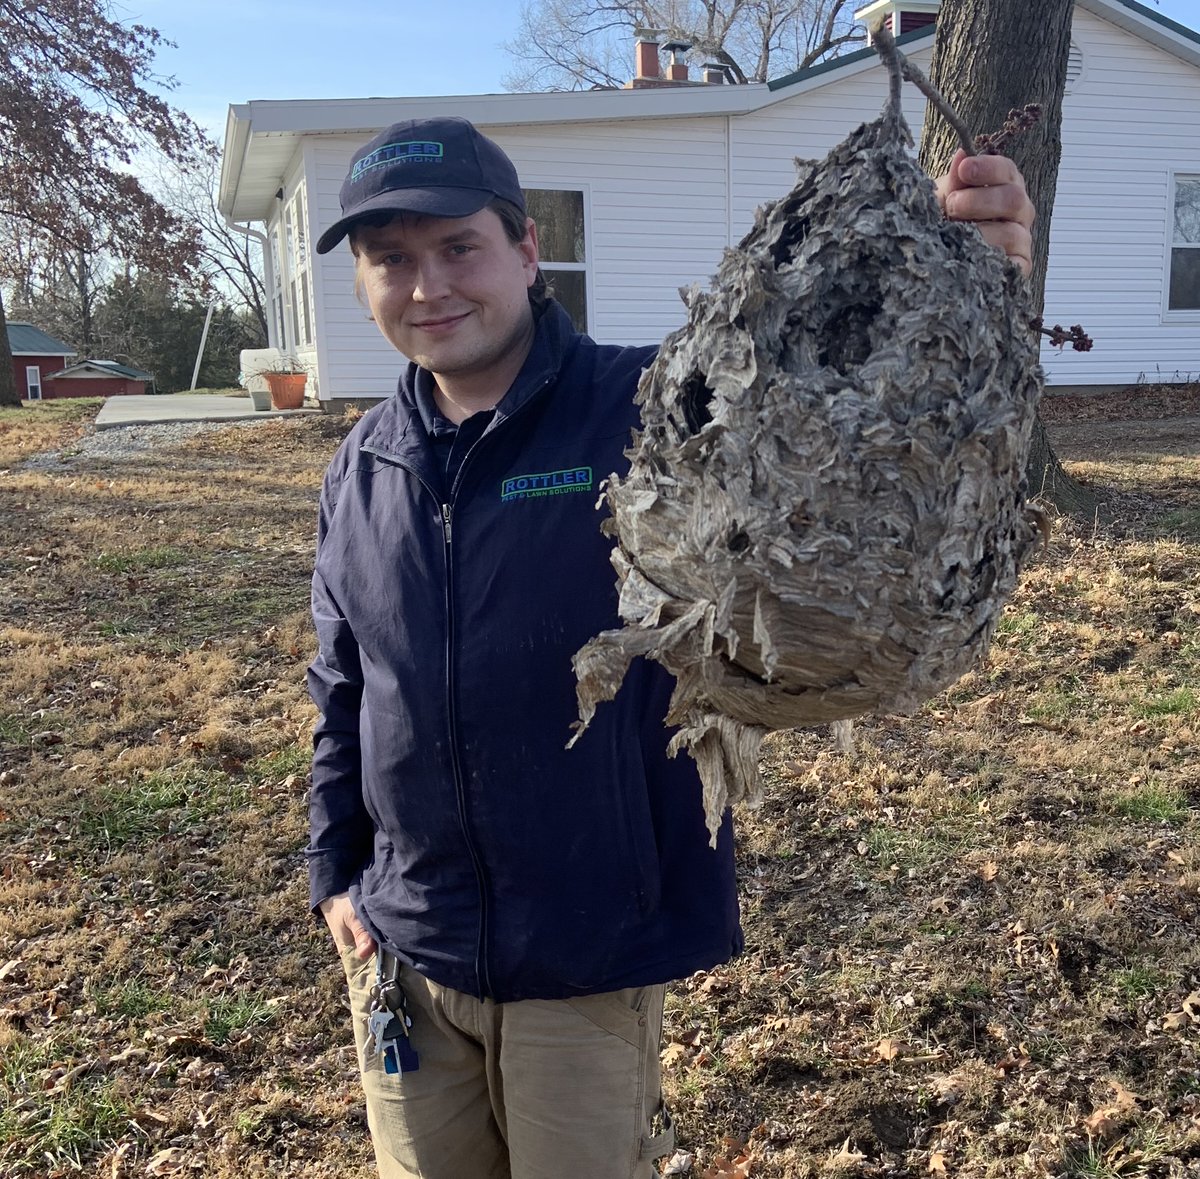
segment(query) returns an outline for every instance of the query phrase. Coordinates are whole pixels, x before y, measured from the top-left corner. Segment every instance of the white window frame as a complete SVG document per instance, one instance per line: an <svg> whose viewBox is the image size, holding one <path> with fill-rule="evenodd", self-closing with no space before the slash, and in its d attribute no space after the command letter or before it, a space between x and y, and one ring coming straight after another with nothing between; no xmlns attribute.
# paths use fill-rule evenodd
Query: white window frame
<svg viewBox="0 0 1200 1179"><path fill-rule="evenodd" d="M548 282L552 285L554 272L583 272L585 280L586 329L587 335L594 335L595 319L595 302L593 284L593 275L595 259L592 232L592 212L590 187L582 182L544 181L522 177L522 191L530 190L576 192L581 193L584 222L584 247L585 261L581 263L565 263L540 261L540 267Z"/></svg>
<svg viewBox="0 0 1200 1179"><path fill-rule="evenodd" d="M43 400L43 390L40 367L36 365L26 365L25 371L26 375L26 384L27 400Z"/></svg>
<svg viewBox="0 0 1200 1179"><path fill-rule="evenodd" d="M289 312L288 318L289 350L296 351L315 347L316 329L312 292L313 288L312 259L308 241L307 205L305 185L301 182L286 201L283 213L284 234L283 243L286 256L285 299Z"/></svg>
<svg viewBox="0 0 1200 1179"><path fill-rule="evenodd" d="M284 251L282 239L283 229L283 212L268 228L271 279L269 326L269 343L281 351L288 351L287 333L288 311L286 304L286 290Z"/></svg>
<svg viewBox="0 0 1200 1179"><path fill-rule="evenodd" d="M1165 240L1164 277L1162 297L1162 321L1169 324L1188 323L1200 323L1200 308L1170 308L1170 298L1171 270L1174 250L1181 248L1200 250L1200 243L1175 242L1176 183L1181 179L1200 182L1200 169L1192 171L1180 169L1168 173L1168 195Z"/></svg>

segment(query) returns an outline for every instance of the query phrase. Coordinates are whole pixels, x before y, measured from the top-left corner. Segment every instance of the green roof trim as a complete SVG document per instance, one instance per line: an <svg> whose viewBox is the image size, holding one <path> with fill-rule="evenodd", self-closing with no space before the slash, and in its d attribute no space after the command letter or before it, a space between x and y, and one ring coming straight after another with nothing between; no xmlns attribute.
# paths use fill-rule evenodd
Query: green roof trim
<svg viewBox="0 0 1200 1179"><path fill-rule="evenodd" d="M85 359L69 365L59 372L52 374L53 377L68 376L84 368L89 368L136 380L154 381L152 374L112 361Z"/></svg>
<svg viewBox="0 0 1200 1179"><path fill-rule="evenodd" d="M1200 45L1200 33L1172 19L1165 16L1153 8L1134 0L1117 0L1122 6L1195 43Z"/></svg>
<svg viewBox="0 0 1200 1179"><path fill-rule="evenodd" d="M113 371L129 378L150 381L154 379L152 374L126 365L111 361L92 361L91 363Z"/></svg>
<svg viewBox="0 0 1200 1179"><path fill-rule="evenodd" d="M775 91L851 64L876 56L876 50L868 47L795 72L767 83L769 91ZM1200 33L1166 16L1138 0L1113 0L1119 5L1200 46ZM929 25L902 35L896 39L896 45L903 46L933 36L935 25Z"/></svg>
<svg viewBox="0 0 1200 1179"><path fill-rule="evenodd" d="M875 48L868 47L797 71L785 76L768 82L767 86L770 91L775 91L851 64L878 57ZM934 25L929 25L904 34L896 39L896 44L901 47L930 38L934 35Z"/></svg>

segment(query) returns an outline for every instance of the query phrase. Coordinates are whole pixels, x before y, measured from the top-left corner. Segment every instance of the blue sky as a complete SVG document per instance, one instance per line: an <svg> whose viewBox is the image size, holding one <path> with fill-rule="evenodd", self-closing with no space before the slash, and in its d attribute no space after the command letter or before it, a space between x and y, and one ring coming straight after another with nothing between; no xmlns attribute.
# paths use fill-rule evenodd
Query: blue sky
<svg viewBox="0 0 1200 1179"><path fill-rule="evenodd" d="M502 45L516 36L521 0L390 0L294 0L287 4L274 0L125 0L125 19L151 25L179 46L159 53L159 72L176 77L179 84L170 99L219 138L223 136L227 105L254 99L323 98L501 92L510 60ZM1160 0L1157 12L1200 31L1200 0Z"/></svg>
<svg viewBox="0 0 1200 1179"><path fill-rule="evenodd" d="M125 18L154 26L179 47L159 52L159 72L174 76L179 84L170 99L213 133L223 133L227 106L253 99L328 98L503 92L502 78L511 64L502 44L515 36L521 7L516 0L390 0L295 0L286 4L273 0L125 0Z"/></svg>

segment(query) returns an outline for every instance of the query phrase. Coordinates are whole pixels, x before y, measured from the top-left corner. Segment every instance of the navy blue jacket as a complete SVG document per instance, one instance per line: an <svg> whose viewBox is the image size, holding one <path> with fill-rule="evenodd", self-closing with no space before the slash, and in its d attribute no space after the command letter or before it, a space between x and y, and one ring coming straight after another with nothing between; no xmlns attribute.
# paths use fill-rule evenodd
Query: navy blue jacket
<svg viewBox="0 0 1200 1179"><path fill-rule="evenodd" d="M654 349L602 346L574 332L565 311L553 303L539 321L531 354L485 432L470 450L448 490L416 405L412 382L431 378L411 365L395 397L373 408L348 436L328 470L322 497L312 601L320 651L309 672L309 688L321 714L315 732L309 858L312 904L349 889L357 914L375 938L427 977L461 991L499 1001L561 997L661 982L713 966L741 950L729 815L714 850L708 846L698 776L690 757L667 758L664 723L673 681L658 665L638 660L614 701L600 706L586 734L568 751L576 707L572 655L599 631L618 625L615 578L596 506L600 479L629 467L624 451L639 420L632 396Z"/></svg>

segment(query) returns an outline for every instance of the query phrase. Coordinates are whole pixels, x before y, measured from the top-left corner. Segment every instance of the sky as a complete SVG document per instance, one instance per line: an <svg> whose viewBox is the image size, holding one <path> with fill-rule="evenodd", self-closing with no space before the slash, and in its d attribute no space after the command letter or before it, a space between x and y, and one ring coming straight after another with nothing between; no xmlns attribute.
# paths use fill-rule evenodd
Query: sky
<svg viewBox="0 0 1200 1179"><path fill-rule="evenodd" d="M214 134L223 135L228 105L258 99L389 97L504 92L502 78L513 63L502 44L516 36L521 8L519 0L328 0L123 0L124 20L151 25L178 46L160 51L156 59L159 72L179 82L169 100Z"/></svg>
<svg viewBox="0 0 1200 1179"><path fill-rule="evenodd" d="M159 50L158 72L177 79L169 100L222 140L228 106L254 99L335 98L504 92L503 77L513 63L503 44L517 36L522 0L516 0L312 0L123 0L123 19L153 26L178 47ZM1200 32L1200 0L1142 0L1163 15Z"/></svg>

